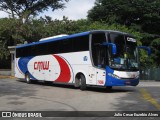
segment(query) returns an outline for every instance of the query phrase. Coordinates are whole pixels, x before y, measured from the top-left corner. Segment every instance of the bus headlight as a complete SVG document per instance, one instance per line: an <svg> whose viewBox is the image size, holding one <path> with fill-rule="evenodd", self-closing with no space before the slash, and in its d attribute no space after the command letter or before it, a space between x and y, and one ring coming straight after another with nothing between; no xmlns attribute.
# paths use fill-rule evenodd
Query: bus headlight
<svg viewBox="0 0 160 120"><path fill-rule="evenodd" d="M117 79L120 79L120 77L114 74L108 73L108 75Z"/></svg>

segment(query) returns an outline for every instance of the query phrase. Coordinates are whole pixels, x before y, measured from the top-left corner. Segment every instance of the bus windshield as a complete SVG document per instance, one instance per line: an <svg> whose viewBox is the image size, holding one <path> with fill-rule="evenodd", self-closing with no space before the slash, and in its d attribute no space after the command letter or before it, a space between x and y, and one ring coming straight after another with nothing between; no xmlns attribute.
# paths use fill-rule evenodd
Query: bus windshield
<svg viewBox="0 0 160 120"><path fill-rule="evenodd" d="M117 54L115 55L111 55L109 62L109 66L114 69L123 70L129 70L133 71L134 70L138 70L138 64L137 51L136 47L137 45L136 38L135 40L132 36L121 34L112 33L111 32L110 37L111 42L115 44L117 48Z"/></svg>

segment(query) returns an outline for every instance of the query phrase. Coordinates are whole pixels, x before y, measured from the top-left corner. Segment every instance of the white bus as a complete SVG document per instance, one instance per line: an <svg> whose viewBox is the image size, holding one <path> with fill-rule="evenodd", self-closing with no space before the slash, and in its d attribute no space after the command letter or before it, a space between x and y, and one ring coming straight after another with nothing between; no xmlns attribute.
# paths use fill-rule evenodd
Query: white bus
<svg viewBox="0 0 160 120"><path fill-rule="evenodd" d="M81 90L85 90L87 86L104 86L110 89L114 86L125 86L127 85L134 86L138 85L139 81L139 71L138 52L138 48L142 48L148 50L148 53L150 53L150 49L148 47L142 46L137 47L137 42L135 38L130 34L117 31L105 30L95 30L91 31L57 37L51 37L48 39L41 41L28 44L21 45L16 47L15 70L15 77L22 79L25 79L27 83L32 83L30 82L34 80L49 81L55 83L59 83L72 84L76 87L80 87Z"/></svg>

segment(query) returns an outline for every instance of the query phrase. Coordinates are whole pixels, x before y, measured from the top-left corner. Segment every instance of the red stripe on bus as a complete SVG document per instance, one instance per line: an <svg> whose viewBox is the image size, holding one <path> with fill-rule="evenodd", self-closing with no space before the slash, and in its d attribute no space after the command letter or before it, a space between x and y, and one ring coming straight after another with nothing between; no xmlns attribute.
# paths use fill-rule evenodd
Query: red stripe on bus
<svg viewBox="0 0 160 120"><path fill-rule="evenodd" d="M54 81L57 82L61 82L68 83L70 81L71 75L70 69L68 65L64 59L57 55L53 55L57 60L60 66L60 73L59 77Z"/></svg>

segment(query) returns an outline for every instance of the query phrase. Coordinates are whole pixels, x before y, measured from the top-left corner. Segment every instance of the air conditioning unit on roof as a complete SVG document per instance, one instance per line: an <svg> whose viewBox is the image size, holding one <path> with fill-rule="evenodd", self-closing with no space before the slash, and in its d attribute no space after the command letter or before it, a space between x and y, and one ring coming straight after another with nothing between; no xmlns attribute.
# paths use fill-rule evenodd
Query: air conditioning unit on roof
<svg viewBox="0 0 160 120"><path fill-rule="evenodd" d="M49 40L49 39L62 37L67 36L69 35L65 34L61 34L59 35L53 36L45 38L40 39L39 41Z"/></svg>

